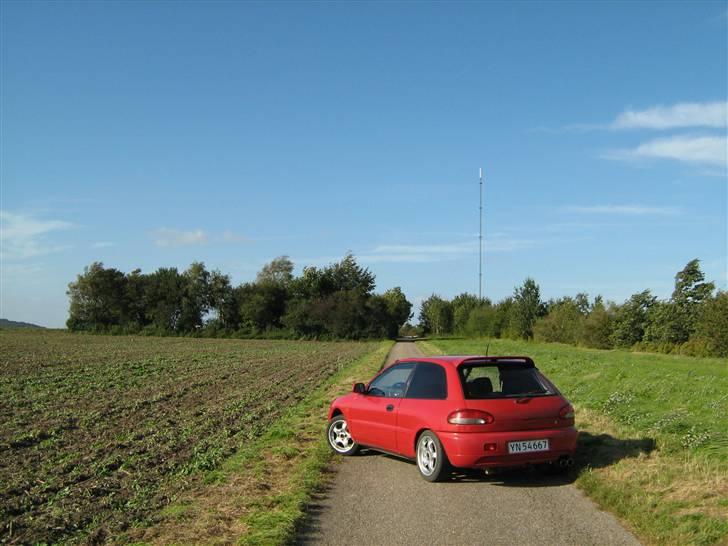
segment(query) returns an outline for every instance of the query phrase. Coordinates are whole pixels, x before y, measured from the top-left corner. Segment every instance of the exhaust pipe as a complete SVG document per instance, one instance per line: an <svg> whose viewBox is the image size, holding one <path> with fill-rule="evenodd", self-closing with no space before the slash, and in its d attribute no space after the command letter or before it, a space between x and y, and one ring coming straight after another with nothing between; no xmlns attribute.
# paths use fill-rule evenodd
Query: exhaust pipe
<svg viewBox="0 0 728 546"><path fill-rule="evenodd" d="M558 461L558 466L563 469L567 469L572 467L574 463L574 461L572 457L568 456L562 456Z"/></svg>

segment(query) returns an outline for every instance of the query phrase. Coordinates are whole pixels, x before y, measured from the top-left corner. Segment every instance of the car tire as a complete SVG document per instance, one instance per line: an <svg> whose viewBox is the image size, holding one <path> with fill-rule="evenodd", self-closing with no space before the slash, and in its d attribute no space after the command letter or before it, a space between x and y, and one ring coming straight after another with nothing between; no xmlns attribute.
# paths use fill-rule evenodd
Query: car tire
<svg viewBox="0 0 728 546"><path fill-rule="evenodd" d="M339 414L331 419L327 427L327 437L329 445L335 453L346 456L354 455L359 449L359 445L355 442L348 429L347 421L343 415Z"/></svg>
<svg viewBox="0 0 728 546"><path fill-rule="evenodd" d="M421 476L427 481L432 482L440 481L449 474L450 466L446 454L442 445L438 438L433 432L428 430L422 433L418 439L416 449L416 463Z"/></svg>

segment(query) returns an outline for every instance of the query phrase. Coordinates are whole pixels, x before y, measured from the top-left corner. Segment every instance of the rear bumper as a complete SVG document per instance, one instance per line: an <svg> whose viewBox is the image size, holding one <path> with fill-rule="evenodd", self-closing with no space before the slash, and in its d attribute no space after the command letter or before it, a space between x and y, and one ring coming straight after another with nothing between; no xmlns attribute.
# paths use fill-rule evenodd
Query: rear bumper
<svg viewBox="0 0 728 546"><path fill-rule="evenodd" d="M573 427L554 429L500 432L478 433L465 433L439 432L438 436L446 452L448 459L453 466L464 468L477 468L495 466L513 466L551 462L556 460L563 456L571 456L575 453L578 431ZM520 454L508 454L508 441L549 439L549 451ZM486 451L485 444L496 444L495 450Z"/></svg>

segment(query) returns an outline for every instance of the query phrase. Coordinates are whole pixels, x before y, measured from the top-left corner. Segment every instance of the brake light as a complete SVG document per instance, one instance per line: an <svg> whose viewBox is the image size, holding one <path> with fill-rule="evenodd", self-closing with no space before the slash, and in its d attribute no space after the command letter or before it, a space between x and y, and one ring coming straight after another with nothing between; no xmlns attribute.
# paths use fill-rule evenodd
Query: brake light
<svg viewBox="0 0 728 546"><path fill-rule="evenodd" d="M570 404L568 404L560 409L559 413L559 417L563 419L573 419L575 415L574 407Z"/></svg>
<svg viewBox="0 0 728 546"><path fill-rule="evenodd" d="M494 417L490 414L486 412L478 410L458 410L449 414L447 423L459 425L482 425L494 422Z"/></svg>

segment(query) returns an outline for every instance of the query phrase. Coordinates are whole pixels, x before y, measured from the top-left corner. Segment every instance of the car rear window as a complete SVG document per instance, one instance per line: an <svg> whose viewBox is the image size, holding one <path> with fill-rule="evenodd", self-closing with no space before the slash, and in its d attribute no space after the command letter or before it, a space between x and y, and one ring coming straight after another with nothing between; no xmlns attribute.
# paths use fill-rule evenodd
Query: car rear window
<svg viewBox="0 0 728 546"><path fill-rule="evenodd" d="M463 388L463 392L466 399L476 399L510 397L541 396L554 394L549 387L540 377L535 367L531 366L512 363L498 365L494 364L481 364L463 365L458 370Z"/></svg>

